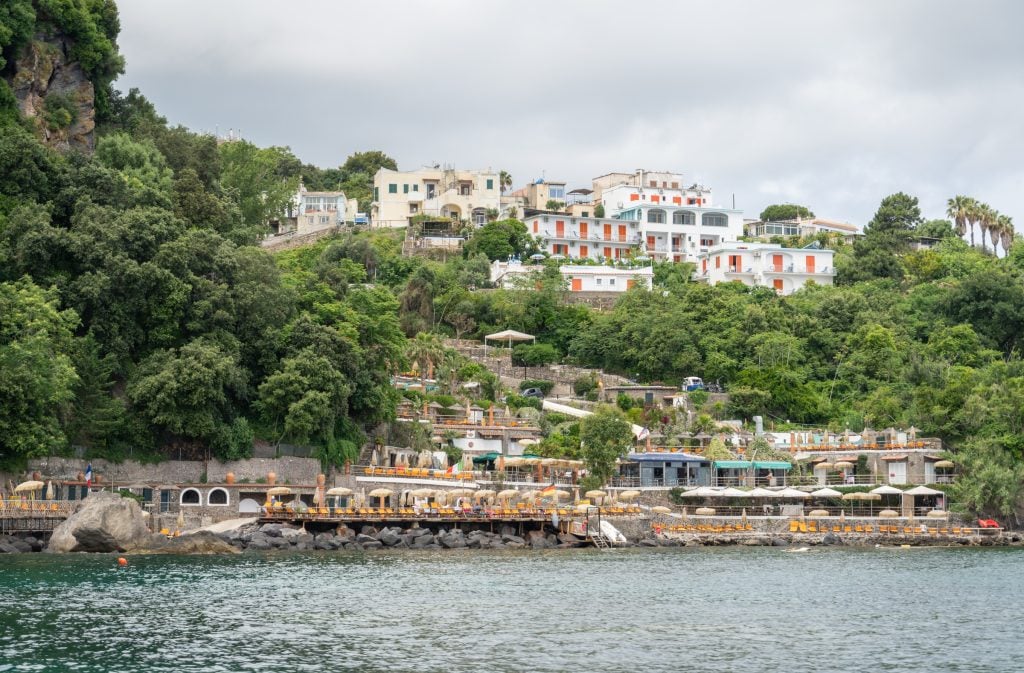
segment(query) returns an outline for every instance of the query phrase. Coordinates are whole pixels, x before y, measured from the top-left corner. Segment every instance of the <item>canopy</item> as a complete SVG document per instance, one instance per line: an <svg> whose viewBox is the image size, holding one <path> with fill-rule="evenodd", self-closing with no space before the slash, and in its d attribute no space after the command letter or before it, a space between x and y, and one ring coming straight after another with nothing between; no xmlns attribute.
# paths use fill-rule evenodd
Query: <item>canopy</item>
<svg viewBox="0 0 1024 673"><path fill-rule="evenodd" d="M19 484L14 488L14 493L29 492L40 490L46 485L41 481L32 480L30 481L26 481Z"/></svg>
<svg viewBox="0 0 1024 673"><path fill-rule="evenodd" d="M751 461L733 460L725 460L717 461L717 460L712 463L716 469L745 469L751 467Z"/></svg>
<svg viewBox="0 0 1024 673"><path fill-rule="evenodd" d="M600 490L590 490L584 494L586 498L602 498L607 496L607 492Z"/></svg>
<svg viewBox="0 0 1024 673"><path fill-rule="evenodd" d="M430 498L434 496L436 491L434 489L424 488L417 489L410 491L411 495L415 498Z"/></svg>
<svg viewBox="0 0 1024 673"><path fill-rule="evenodd" d="M793 488L786 488L778 492L778 496L784 498L806 498L810 497L810 493Z"/></svg>
<svg viewBox="0 0 1024 673"><path fill-rule="evenodd" d="M726 497L735 498L750 497L750 493L737 488L728 487L717 493L718 497Z"/></svg>
<svg viewBox="0 0 1024 673"><path fill-rule="evenodd" d="M622 501L627 502L635 499L640 496L640 492L635 490L624 490L618 494L618 499Z"/></svg>
<svg viewBox="0 0 1024 673"><path fill-rule="evenodd" d="M327 496L331 496L346 497L352 495L353 492L352 489L344 487L336 487L329 489L326 493Z"/></svg>
<svg viewBox="0 0 1024 673"><path fill-rule="evenodd" d="M946 460L940 460L934 463L934 468L952 468L956 466L952 461Z"/></svg>
<svg viewBox="0 0 1024 673"><path fill-rule="evenodd" d="M497 460L501 454L496 452L491 452L489 453L480 455L472 457L472 462L475 464L480 464Z"/></svg>
<svg viewBox="0 0 1024 673"><path fill-rule="evenodd" d="M535 341L535 336L513 330L505 330L484 336L484 342L490 341L503 341L510 344L514 342Z"/></svg>
<svg viewBox="0 0 1024 673"><path fill-rule="evenodd" d="M514 489L506 489L498 492L496 497L501 500L510 499L518 496L519 492Z"/></svg>
<svg viewBox="0 0 1024 673"><path fill-rule="evenodd" d="M883 485L871 490L870 493L882 495L902 495L903 491L899 489L892 486L887 485Z"/></svg>
<svg viewBox="0 0 1024 673"><path fill-rule="evenodd" d="M276 486L267 490L267 496L273 496L288 495L292 494L292 490L288 487L282 486Z"/></svg>
<svg viewBox="0 0 1024 673"><path fill-rule="evenodd" d="M908 495L919 496L942 495L945 495L944 492L924 486L919 486L903 492Z"/></svg>
<svg viewBox="0 0 1024 673"><path fill-rule="evenodd" d="M842 493L834 489L828 488L823 488L812 492L810 495L814 497L841 497Z"/></svg>
<svg viewBox="0 0 1024 673"><path fill-rule="evenodd" d="M658 505L660 506L655 506L651 508L651 512L657 513L661 513L666 514L671 513L672 510L668 507Z"/></svg>
<svg viewBox="0 0 1024 673"><path fill-rule="evenodd" d="M722 493L717 489L703 486L685 492L681 494L681 497L712 497L720 495Z"/></svg>
<svg viewBox="0 0 1024 673"><path fill-rule="evenodd" d="M760 487L757 487L744 494L748 497L761 498L770 498L781 497L779 492Z"/></svg>
<svg viewBox="0 0 1024 673"><path fill-rule="evenodd" d="M753 461L753 467L759 469L768 469L775 470L779 469L788 470L792 467L791 463L784 461Z"/></svg>
<svg viewBox="0 0 1024 673"><path fill-rule="evenodd" d="M392 489L382 488L376 488L378 489L371 490L368 494L369 497L381 498L390 497L393 493Z"/></svg>
<svg viewBox="0 0 1024 673"><path fill-rule="evenodd" d="M853 463L848 461L839 461L834 464L834 468L837 470L844 470L849 469L854 467Z"/></svg>
<svg viewBox="0 0 1024 673"><path fill-rule="evenodd" d="M475 500L479 500L492 497L496 495L496 493L494 490L486 489L482 489L475 492L473 496Z"/></svg>
<svg viewBox="0 0 1024 673"><path fill-rule="evenodd" d="M645 453L632 453L628 455L628 459L633 462L709 462L706 458L686 453L672 452L647 452Z"/></svg>

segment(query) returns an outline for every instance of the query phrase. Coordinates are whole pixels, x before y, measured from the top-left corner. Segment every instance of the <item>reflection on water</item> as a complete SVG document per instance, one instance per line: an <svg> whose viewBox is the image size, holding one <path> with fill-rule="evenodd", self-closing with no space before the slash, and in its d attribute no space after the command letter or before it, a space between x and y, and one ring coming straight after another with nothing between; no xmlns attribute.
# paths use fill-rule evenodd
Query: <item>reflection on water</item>
<svg viewBox="0 0 1024 673"><path fill-rule="evenodd" d="M428 671L930 671L1017 671L1023 655L1018 618L1023 596L1024 552L1014 549L813 550L800 555L769 548L687 549L598 551L311 554L223 557L132 557L129 568L118 569L113 557L29 555L0 557L0 671Z"/></svg>

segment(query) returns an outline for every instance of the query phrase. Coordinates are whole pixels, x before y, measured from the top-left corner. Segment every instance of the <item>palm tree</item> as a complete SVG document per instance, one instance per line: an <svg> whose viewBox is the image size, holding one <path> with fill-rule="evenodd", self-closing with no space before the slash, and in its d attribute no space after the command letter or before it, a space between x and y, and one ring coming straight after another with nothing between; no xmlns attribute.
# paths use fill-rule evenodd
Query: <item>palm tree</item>
<svg viewBox="0 0 1024 673"><path fill-rule="evenodd" d="M969 197L958 195L949 199L947 203L947 216L954 221L957 235L962 238L967 233L967 225L970 205L973 200Z"/></svg>
<svg viewBox="0 0 1024 673"><path fill-rule="evenodd" d="M433 368L445 358L445 348L438 335L432 333L420 332L406 343L406 356L411 361L418 364L421 385L426 393L426 379L433 374Z"/></svg>
<svg viewBox="0 0 1024 673"><path fill-rule="evenodd" d="M966 212L966 217L968 225L970 229L970 236L971 248L975 247L974 234L974 226L979 217L979 209L981 204L972 198L969 197Z"/></svg>
<svg viewBox="0 0 1024 673"><path fill-rule="evenodd" d="M1014 241L1014 229L1012 219L1009 215L1001 214L998 218L998 230L1000 238L1000 242L1004 251L1004 258L1008 253Z"/></svg>
<svg viewBox="0 0 1024 673"><path fill-rule="evenodd" d="M977 215L979 228L981 232L982 251L987 251L985 239L988 232L994 227L999 213L992 208L987 204L981 203L978 207Z"/></svg>
<svg viewBox="0 0 1024 673"><path fill-rule="evenodd" d="M499 175L499 185L501 193L504 194L507 189L511 188L513 183L513 179L511 175L506 171L502 170Z"/></svg>

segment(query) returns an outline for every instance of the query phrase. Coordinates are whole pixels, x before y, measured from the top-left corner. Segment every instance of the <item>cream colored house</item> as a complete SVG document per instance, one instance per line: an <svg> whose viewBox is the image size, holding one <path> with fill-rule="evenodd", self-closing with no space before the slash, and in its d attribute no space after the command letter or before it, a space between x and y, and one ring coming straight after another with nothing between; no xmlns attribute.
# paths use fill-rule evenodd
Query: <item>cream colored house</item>
<svg viewBox="0 0 1024 673"><path fill-rule="evenodd" d="M374 176L373 202L370 209L372 226L397 228L408 226L411 217L422 214L433 217L463 220L479 226L487 222L487 211L498 211L501 205L499 175L496 171L461 170L437 167L405 172L381 168Z"/></svg>

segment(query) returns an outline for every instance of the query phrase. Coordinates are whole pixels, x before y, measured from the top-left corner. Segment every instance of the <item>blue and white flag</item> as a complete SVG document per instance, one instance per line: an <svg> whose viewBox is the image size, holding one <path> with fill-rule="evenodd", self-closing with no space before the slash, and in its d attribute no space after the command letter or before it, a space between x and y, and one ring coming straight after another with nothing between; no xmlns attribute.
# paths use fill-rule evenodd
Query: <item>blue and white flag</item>
<svg viewBox="0 0 1024 673"><path fill-rule="evenodd" d="M86 468L85 475L86 486L89 487L91 486L93 474L91 463L89 463Z"/></svg>

